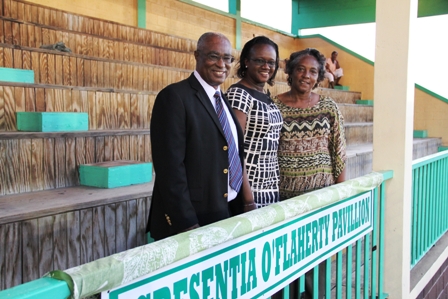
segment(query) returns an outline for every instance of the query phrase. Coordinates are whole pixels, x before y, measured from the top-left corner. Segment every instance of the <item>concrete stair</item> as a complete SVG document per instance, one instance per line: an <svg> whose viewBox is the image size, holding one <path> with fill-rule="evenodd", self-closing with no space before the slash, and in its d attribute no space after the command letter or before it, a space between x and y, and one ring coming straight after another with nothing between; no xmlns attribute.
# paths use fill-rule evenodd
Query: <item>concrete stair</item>
<svg viewBox="0 0 448 299"><path fill-rule="evenodd" d="M331 89L319 87L314 90L316 93L328 96L336 101L344 118L345 131L347 146L347 170L346 179L352 179L364 175L372 171L373 150L373 105L356 104L361 98L361 92ZM414 138L413 145L413 159L417 159L429 155L436 153L441 145L441 138Z"/></svg>

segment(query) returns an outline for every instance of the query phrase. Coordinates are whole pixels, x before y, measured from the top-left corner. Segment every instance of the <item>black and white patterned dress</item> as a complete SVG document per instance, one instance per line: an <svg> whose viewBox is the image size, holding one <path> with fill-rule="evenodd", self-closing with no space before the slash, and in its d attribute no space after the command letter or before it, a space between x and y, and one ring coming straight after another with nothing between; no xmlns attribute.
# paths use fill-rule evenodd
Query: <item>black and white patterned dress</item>
<svg viewBox="0 0 448 299"><path fill-rule="evenodd" d="M227 97L232 107L245 113L247 117L244 140L245 160L248 177L257 207L259 208L279 201L279 170L277 154L280 132L282 127L283 121L281 114L279 110L269 95L246 87L238 83L231 86L227 92Z"/></svg>

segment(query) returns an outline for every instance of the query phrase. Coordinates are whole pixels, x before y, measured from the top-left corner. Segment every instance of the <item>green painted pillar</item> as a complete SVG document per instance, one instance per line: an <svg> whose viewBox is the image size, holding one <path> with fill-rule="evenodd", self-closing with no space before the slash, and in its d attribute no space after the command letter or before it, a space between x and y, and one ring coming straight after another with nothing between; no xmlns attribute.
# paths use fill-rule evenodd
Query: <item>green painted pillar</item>
<svg viewBox="0 0 448 299"><path fill-rule="evenodd" d="M295 0L291 1L291 6L292 4L291 11L292 15L291 22L291 34L295 36L299 35L299 9L298 0Z"/></svg>
<svg viewBox="0 0 448 299"><path fill-rule="evenodd" d="M137 0L137 24L139 28L143 28L146 29L146 0Z"/></svg>
<svg viewBox="0 0 448 299"><path fill-rule="evenodd" d="M242 24L241 17L241 0L230 0L228 1L229 7L229 13L235 15L235 20L236 24L235 31L235 48L239 51L242 47L242 29L241 22Z"/></svg>

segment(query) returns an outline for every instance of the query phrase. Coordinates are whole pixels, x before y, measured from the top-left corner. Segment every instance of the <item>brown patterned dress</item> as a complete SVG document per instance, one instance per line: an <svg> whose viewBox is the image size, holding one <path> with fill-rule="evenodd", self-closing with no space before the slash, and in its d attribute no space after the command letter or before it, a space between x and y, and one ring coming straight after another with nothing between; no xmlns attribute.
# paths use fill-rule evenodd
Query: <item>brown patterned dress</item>
<svg viewBox="0 0 448 299"><path fill-rule="evenodd" d="M284 104L275 96L274 101L283 115L283 125L280 136L278 156L280 171L280 194L281 200L290 198L318 189L333 185L338 177L344 169L346 157L346 146L343 117L334 100L328 97L320 96L318 103L312 107L304 109L291 107Z"/></svg>

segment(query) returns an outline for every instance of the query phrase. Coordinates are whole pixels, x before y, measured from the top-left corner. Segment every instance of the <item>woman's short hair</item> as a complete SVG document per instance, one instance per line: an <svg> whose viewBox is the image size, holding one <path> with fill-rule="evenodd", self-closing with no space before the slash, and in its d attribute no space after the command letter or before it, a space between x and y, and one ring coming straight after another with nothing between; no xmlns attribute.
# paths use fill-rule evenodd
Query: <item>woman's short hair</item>
<svg viewBox="0 0 448 299"><path fill-rule="evenodd" d="M242 79L246 73L246 67L244 61L250 59L250 52L254 46L264 44L272 46L274 48L276 55L276 60L275 69L272 76L268 79L267 83L271 86L276 82L274 81L279 65L279 52L277 44L265 36L257 36L252 39L245 44L241 52L239 62L237 68L237 76Z"/></svg>
<svg viewBox="0 0 448 299"><path fill-rule="evenodd" d="M304 56L309 55L314 57L317 61L319 65L317 83L321 82L324 78L326 61L325 56L320 53L317 49L312 48L308 48L303 50L295 52L290 55L289 59L286 59L285 72L288 77L287 79L288 85L291 85L292 79L292 75L295 69L299 62Z"/></svg>

